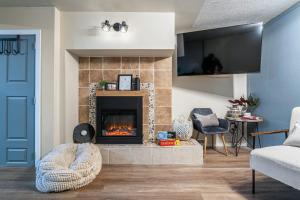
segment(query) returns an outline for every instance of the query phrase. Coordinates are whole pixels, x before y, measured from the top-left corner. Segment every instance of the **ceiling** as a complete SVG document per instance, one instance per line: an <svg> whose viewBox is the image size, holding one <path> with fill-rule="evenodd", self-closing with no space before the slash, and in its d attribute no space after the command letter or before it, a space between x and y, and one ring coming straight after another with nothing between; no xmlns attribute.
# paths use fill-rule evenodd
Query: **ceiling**
<svg viewBox="0 0 300 200"><path fill-rule="evenodd" d="M226 26L258 22L266 22L278 15L300 0L0 0L0 6L3 7L8 6L33 7L54 6L63 11L94 11L117 12L175 12L176 18L176 31L178 32L189 31L195 29L206 29Z"/></svg>

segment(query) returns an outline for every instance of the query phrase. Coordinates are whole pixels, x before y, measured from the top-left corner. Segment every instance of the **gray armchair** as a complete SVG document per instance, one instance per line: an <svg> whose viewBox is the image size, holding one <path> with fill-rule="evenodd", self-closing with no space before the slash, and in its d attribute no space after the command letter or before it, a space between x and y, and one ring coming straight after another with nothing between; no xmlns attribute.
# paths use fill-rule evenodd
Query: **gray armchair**
<svg viewBox="0 0 300 200"><path fill-rule="evenodd" d="M224 146L224 150L226 155L228 155L228 151L226 145L224 134L229 133L229 125L227 120L218 118L219 124L219 126L217 126L203 127L200 121L195 118L194 113L196 113L202 115L206 115L213 114L212 110L209 108L194 108L191 112L191 117L193 124L194 129L198 131L198 133L201 133L205 135L204 142L204 156L206 155L207 141L207 136L210 135L211 135L213 139L215 135L220 135Z"/></svg>

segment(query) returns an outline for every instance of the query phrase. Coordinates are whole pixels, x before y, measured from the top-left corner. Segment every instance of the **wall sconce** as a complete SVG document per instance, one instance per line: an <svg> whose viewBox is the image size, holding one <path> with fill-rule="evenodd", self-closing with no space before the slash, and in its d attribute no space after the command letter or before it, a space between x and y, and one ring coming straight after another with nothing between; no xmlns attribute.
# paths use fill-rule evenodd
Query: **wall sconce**
<svg viewBox="0 0 300 200"><path fill-rule="evenodd" d="M114 31L119 32L126 33L128 30L128 26L125 21L122 21L122 23L117 22L112 25L111 26L108 20L106 20L102 23L101 27L103 31L109 32L112 26L114 30Z"/></svg>

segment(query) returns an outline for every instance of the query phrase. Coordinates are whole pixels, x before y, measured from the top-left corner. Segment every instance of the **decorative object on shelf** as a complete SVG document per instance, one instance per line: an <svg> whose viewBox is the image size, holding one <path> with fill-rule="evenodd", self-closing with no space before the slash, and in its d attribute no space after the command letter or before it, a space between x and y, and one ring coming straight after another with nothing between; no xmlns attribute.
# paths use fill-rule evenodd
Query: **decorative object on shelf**
<svg viewBox="0 0 300 200"><path fill-rule="evenodd" d="M175 146L176 144L176 140L174 139L161 139L163 140L159 140L158 143L160 146Z"/></svg>
<svg viewBox="0 0 300 200"><path fill-rule="evenodd" d="M172 131L159 131L157 135L157 140L163 140L172 139L176 139L176 132Z"/></svg>
<svg viewBox="0 0 300 200"><path fill-rule="evenodd" d="M227 112L226 116L229 117L237 118L241 116L242 114L241 108L237 105L234 104L230 107L228 107L229 109Z"/></svg>
<svg viewBox="0 0 300 200"><path fill-rule="evenodd" d="M182 115L173 121L173 129L176 133L178 139L179 138L181 140L190 140L190 139L192 136L193 130L193 126L191 121L184 119L186 118Z"/></svg>
<svg viewBox="0 0 300 200"><path fill-rule="evenodd" d="M20 35L16 35L18 36L15 38L1 38L0 41L0 55L4 55L8 56L13 55L23 55L25 54L21 52L21 42Z"/></svg>
<svg viewBox="0 0 300 200"><path fill-rule="evenodd" d="M105 90L113 91L117 90L117 83L106 83L105 88Z"/></svg>
<svg viewBox="0 0 300 200"><path fill-rule="evenodd" d="M99 82L99 88L103 90L106 88L106 84L109 83L105 80L103 80Z"/></svg>
<svg viewBox="0 0 300 200"><path fill-rule="evenodd" d="M117 22L112 25L110 24L108 20L105 20L101 25L102 30L106 32L109 32L111 30L111 26L112 27L114 31L119 32L126 33L128 31L128 27L129 27L125 21L120 22L122 23Z"/></svg>
<svg viewBox="0 0 300 200"><path fill-rule="evenodd" d="M252 112L258 107L260 102L258 97L253 97L251 93L248 97L248 99L245 99L242 95L239 99L229 100L229 101L232 105L233 106L228 108L231 109L227 112L227 116L230 117L238 117L243 116L248 110L248 112Z"/></svg>
<svg viewBox="0 0 300 200"><path fill-rule="evenodd" d="M138 91L140 90L140 79L138 75L136 75L136 76L133 80L132 85L132 89Z"/></svg>
<svg viewBox="0 0 300 200"><path fill-rule="evenodd" d="M247 111L251 113L253 113L255 110L260 104L260 100L259 98L254 96L250 93L250 95L248 97L247 102L247 106L248 110Z"/></svg>
<svg viewBox="0 0 300 200"><path fill-rule="evenodd" d="M88 143L92 142L93 138L95 134L95 130L94 130L93 126L88 123L82 123L78 125L74 128L73 135L73 139L74 143Z"/></svg>
<svg viewBox="0 0 300 200"><path fill-rule="evenodd" d="M119 74L118 77L118 90L129 91L127 90L132 90L132 74Z"/></svg>

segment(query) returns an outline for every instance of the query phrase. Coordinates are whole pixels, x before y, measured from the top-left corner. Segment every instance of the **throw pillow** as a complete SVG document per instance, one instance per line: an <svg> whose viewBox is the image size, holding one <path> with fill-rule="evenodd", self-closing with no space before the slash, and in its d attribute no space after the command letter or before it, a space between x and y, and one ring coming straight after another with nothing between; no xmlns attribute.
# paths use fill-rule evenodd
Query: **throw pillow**
<svg viewBox="0 0 300 200"><path fill-rule="evenodd" d="M200 121L203 127L215 126L219 126L219 122L216 114L215 113L207 115L203 115L195 113L194 112L194 117L195 115L196 119Z"/></svg>
<svg viewBox="0 0 300 200"><path fill-rule="evenodd" d="M300 125L299 123L295 123L294 127L291 131L288 137L284 142L283 144L289 146L291 146L300 147Z"/></svg>

